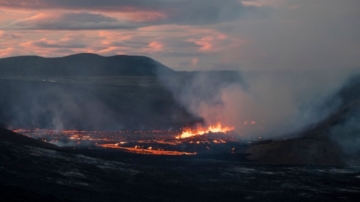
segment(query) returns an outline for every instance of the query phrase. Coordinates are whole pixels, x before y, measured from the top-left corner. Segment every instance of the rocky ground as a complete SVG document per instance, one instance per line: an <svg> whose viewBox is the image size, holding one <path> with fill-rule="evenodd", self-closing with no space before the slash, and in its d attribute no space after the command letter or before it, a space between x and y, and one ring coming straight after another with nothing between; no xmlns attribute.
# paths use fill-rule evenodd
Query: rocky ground
<svg viewBox="0 0 360 202"><path fill-rule="evenodd" d="M156 157L152 156L142 157L135 155L126 155L117 151L75 151L46 149L4 142L0 142L0 171L1 201L38 201L42 200L63 201L170 201L265 201L356 201L360 195L360 167L300 166L290 166L254 163L240 160L219 160L219 154L216 158L190 157Z"/></svg>

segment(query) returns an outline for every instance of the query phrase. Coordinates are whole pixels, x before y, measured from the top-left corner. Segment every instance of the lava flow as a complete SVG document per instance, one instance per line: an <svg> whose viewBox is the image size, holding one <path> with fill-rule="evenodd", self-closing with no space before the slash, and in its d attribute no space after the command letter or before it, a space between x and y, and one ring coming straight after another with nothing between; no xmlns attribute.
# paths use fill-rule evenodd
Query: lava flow
<svg viewBox="0 0 360 202"><path fill-rule="evenodd" d="M217 123L216 125L208 126L210 127L206 128L199 127L195 129L188 128L184 130L183 131L180 135L175 138L178 139L183 139L193 137L199 135L203 135L209 133L227 133L234 130L234 127L230 127L226 126L227 127L222 126L221 123Z"/></svg>
<svg viewBox="0 0 360 202"><path fill-rule="evenodd" d="M88 131L66 130L59 131L44 129L17 129L13 131L23 135L59 146L64 148L79 149L87 148L88 149L117 149L129 153L152 155L189 155L206 154L215 152L222 153L233 153L235 148L240 148L245 143L236 137L237 133L233 133L234 127L224 127L220 123L206 128L199 127L191 129L173 130L159 130L137 131Z"/></svg>

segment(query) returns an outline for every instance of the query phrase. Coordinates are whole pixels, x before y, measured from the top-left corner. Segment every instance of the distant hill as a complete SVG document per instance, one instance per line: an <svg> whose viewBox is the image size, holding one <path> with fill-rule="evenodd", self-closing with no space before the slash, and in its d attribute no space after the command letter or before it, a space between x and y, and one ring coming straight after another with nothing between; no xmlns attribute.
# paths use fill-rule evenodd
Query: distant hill
<svg viewBox="0 0 360 202"><path fill-rule="evenodd" d="M44 76L39 78L26 77L6 78L0 78L0 122L15 128L37 128L99 130L161 129L178 128L198 120L183 107L175 101L171 93L161 85L156 76L126 76L81 77L53 77L49 79Z"/></svg>
<svg viewBox="0 0 360 202"><path fill-rule="evenodd" d="M159 73L171 73L175 71L158 62L148 57L140 56L134 56L120 55L105 57L99 55L87 53L82 53L63 57L53 58L47 58L36 56L20 56L0 59L0 75L5 76L127 76L132 75L136 76L147 75L156 75Z"/></svg>

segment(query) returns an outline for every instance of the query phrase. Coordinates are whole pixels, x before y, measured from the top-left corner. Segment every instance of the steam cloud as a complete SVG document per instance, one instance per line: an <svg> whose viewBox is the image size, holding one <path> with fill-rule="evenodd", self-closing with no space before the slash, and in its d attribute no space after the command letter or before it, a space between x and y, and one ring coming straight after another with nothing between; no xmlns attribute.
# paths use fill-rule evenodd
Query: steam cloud
<svg viewBox="0 0 360 202"><path fill-rule="evenodd" d="M184 106L193 114L204 119L204 125L210 125L219 122L225 125L234 126L236 131L244 138L253 139L259 136L266 138L277 138L293 136L297 133L309 126L317 123L321 121L332 113L342 104L342 100L334 95L341 89L348 79L350 75L354 74L354 70L349 69L347 70L305 71L284 71L262 72L201 72L185 73L179 76L162 76L161 80L172 92L177 101ZM251 123L253 120L257 124L252 126L244 125L244 122Z"/></svg>
<svg viewBox="0 0 360 202"><path fill-rule="evenodd" d="M358 155L360 151L360 128L359 124L360 118L360 75L355 76L351 77L341 90L335 95L340 98L342 106L343 116L339 117L335 126L331 128L329 132L331 140L340 146L344 152L345 155L349 156L354 155Z"/></svg>
<svg viewBox="0 0 360 202"><path fill-rule="evenodd" d="M97 129L95 128L109 129L117 127L121 127L116 120L117 117L105 103L98 99L95 94L95 89L93 89L89 92L84 91L84 89L77 89L74 87L43 81L23 82L15 81L13 85L10 89L15 91L7 95L10 101L18 100L16 104L14 103L8 108L9 112L4 112L4 114L12 114L13 118L7 121L14 127L49 128L60 131L66 129Z"/></svg>

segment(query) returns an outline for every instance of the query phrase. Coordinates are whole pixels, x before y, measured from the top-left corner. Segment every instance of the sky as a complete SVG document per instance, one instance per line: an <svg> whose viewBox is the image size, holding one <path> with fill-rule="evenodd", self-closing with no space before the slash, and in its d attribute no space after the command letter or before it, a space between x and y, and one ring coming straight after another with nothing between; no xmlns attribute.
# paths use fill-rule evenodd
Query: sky
<svg viewBox="0 0 360 202"><path fill-rule="evenodd" d="M149 56L176 70L288 70L335 69L360 67L360 0L354 0L165 0L0 0L0 58L23 55L37 55L47 57L57 57L86 52L108 56L121 54Z"/></svg>

